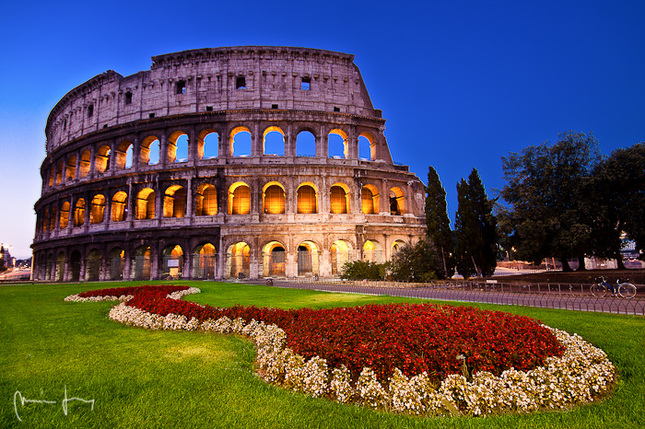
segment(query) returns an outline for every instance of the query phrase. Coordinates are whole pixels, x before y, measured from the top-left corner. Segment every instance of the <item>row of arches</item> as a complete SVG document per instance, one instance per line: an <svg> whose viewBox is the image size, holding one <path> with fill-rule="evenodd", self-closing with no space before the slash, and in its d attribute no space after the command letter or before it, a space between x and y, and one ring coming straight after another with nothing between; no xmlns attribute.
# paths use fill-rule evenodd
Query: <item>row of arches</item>
<svg viewBox="0 0 645 429"><path fill-rule="evenodd" d="M333 128L327 134L327 143L326 150L322 150L322 143L313 129L307 128L297 133L295 140L295 154L288 142L288 136L280 126L270 126L265 129L256 143L251 130L245 126L236 126L229 131L227 142L220 142L220 132L212 128L203 129L197 136L195 145L191 144L188 133L182 130L174 131L168 135L157 133L145 136L139 143L136 138L125 138L114 144L101 143L96 147L88 147L80 151L71 153L55 161L49 170L46 182L48 187L58 186L71 181L84 179L90 176L102 175L110 171L115 172L142 165L171 164L186 162L190 160L200 160L216 158L222 153L230 157L271 156L327 157L337 159L349 159L352 146L348 133L339 128ZM357 155L351 157L367 160L376 160L377 156L376 138L369 131L362 131L356 139Z"/></svg>
<svg viewBox="0 0 645 429"><path fill-rule="evenodd" d="M46 255L38 254L36 258L35 274L39 280L59 281L145 280L175 278L207 279L224 278L251 278L251 262L253 258L259 264L258 275L262 277L313 276L328 274L335 276L341 274L344 264L355 259L355 253L351 243L342 239L334 241L327 253L323 252L319 245L313 240L304 239L291 251L281 240L271 240L262 246L259 253L252 258L254 250L246 241L239 241L228 245L223 253L217 251L215 244L207 241L200 244L187 254L179 244L171 244L164 247L157 255L151 246L144 244L137 247L129 254L121 246L116 246L104 255L98 248L93 248L85 255L78 249L72 250L68 255L63 251ZM377 240L366 240L363 245L359 257L364 260L379 263L384 261L383 245ZM397 240L392 243L391 255L405 242ZM320 266L327 264L327 271L323 273Z"/></svg>
<svg viewBox="0 0 645 429"><path fill-rule="evenodd" d="M152 187L145 186L133 195L134 200L130 206L128 193L123 190L116 191L110 199L99 191L88 198L81 196L50 205L39 211L38 218L39 231L45 232L72 227L105 223L109 216L109 222L120 222L130 220L143 220L160 218L182 218L188 215L188 191L183 184L170 184L165 189L160 198ZM226 205L220 208L218 190L213 183L203 183L196 187L193 199L192 216L213 216L223 213L230 215L245 215L251 213L252 199L251 187L245 181L237 181L229 186L225 197ZM320 212L320 199L318 186L311 182L303 182L298 185L293 195L289 196L283 184L278 181L271 181L262 186L260 200L262 214L283 214L287 212L288 201L296 201L292 206L293 212L300 214L314 214ZM337 182L328 189L329 209L330 214L346 214L359 211L353 208L350 187L342 182ZM362 186L360 196L360 213L369 215L381 213L380 191L373 183ZM388 194L391 215L402 215L406 209L405 194L399 186L391 187Z"/></svg>

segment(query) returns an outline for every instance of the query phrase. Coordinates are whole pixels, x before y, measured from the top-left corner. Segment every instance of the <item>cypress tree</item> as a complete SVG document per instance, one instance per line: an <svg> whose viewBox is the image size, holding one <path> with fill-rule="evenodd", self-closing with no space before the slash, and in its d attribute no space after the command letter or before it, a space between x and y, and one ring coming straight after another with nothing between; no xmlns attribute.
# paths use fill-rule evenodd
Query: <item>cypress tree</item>
<svg viewBox="0 0 645 429"><path fill-rule="evenodd" d="M430 165L428 173L428 180L426 190L426 198L425 209L427 230L426 234L436 248L440 261L441 268L443 269L443 277L448 278L454 274L454 261L452 255L454 248L453 235L451 230L447 211L446 194L445 190L442 185L436 170Z"/></svg>

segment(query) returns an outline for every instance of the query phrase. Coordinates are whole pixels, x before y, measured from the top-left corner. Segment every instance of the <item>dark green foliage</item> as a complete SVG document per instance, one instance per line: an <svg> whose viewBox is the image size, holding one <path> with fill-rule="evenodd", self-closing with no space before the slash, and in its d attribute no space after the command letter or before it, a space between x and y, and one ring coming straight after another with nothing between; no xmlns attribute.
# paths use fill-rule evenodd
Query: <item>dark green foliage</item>
<svg viewBox="0 0 645 429"><path fill-rule="evenodd" d="M358 260L345 263L340 277L343 279L352 280L360 280L364 279L377 280L382 280L385 275L385 264L380 264L368 261L362 261Z"/></svg>
<svg viewBox="0 0 645 429"><path fill-rule="evenodd" d="M427 236L436 247L440 264L440 269L436 271L437 275L442 278L450 278L454 273L454 260L451 255L454 251L454 242L447 211L446 194L445 190L442 185L436 170L430 165L428 173L428 183L426 189L426 201L425 208L427 231Z"/></svg>
<svg viewBox="0 0 645 429"><path fill-rule="evenodd" d="M389 267L392 280L398 281L415 282L425 282L437 279L437 273L442 272L443 268L433 243L426 239L422 239L414 245L406 244L399 248L393 257Z"/></svg>
<svg viewBox="0 0 645 429"><path fill-rule="evenodd" d="M456 248L455 253L458 272L466 278L476 275L481 275L485 277L491 276L494 272L497 264L497 221L492 212L493 203L487 197L484 187L477 170L473 168L467 183L463 178L457 186L458 207L455 225Z"/></svg>
<svg viewBox="0 0 645 429"><path fill-rule="evenodd" d="M508 209L497 212L505 218L502 222L509 237L505 244L515 246L518 258L538 262L547 257L557 256L562 261L564 270L569 270L567 259L577 257L583 262L582 256L591 248L593 217L599 214L589 196L589 189L592 171L600 159L597 147L597 140L590 134L567 132L559 135L558 143L550 147L547 143L526 148L520 153L512 153L502 159L505 179L507 183L501 192L501 196L509 205Z"/></svg>

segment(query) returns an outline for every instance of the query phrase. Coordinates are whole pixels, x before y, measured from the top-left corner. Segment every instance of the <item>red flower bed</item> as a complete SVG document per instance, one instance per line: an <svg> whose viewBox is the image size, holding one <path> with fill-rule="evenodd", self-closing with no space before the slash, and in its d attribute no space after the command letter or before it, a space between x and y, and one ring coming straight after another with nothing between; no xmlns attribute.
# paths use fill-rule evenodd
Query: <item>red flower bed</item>
<svg viewBox="0 0 645 429"><path fill-rule="evenodd" d="M128 305L163 316L173 313L202 321L222 317L252 319L278 325L286 332L288 347L307 358L319 356L327 360L330 367L346 366L355 378L364 367L371 367L381 380L386 380L397 367L410 377L424 371L440 381L447 373L462 373L463 361L456 358L463 355L469 372L488 371L498 375L506 369L529 370L542 364L547 356L561 356L564 349L551 332L537 321L526 317L465 307L443 306L428 304L405 304L371 305L347 308L286 310L237 306L229 308L204 307L191 302L165 298L167 294L188 288L169 286L144 286L131 288L108 289L103 291L104 295L134 294ZM128 294L120 291L129 289Z"/></svg>
<svg viewBox="0 0 645 429"><path fill-rule="evenodd" d="M80 297L85 298L105 296L124 296L133 295L147 291L157 293L161 295L165 298L167 294L182 290L188 289L188 286L174 286L170 285L154 286L145 285L143 286L112 288L93 290L77 294Z"/></svg>

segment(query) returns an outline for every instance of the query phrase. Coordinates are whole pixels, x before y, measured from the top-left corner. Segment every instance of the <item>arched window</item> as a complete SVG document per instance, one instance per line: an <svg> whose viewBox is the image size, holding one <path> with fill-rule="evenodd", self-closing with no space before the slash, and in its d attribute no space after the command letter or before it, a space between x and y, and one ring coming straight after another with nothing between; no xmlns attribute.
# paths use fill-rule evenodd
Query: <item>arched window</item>
<svg viewBox="0 0 645 429"><path fill-rule="evenodd" d="M57 209L55 206L51 208L49 219L49 230L52 231L55 229L55 225L57 216Z"/></svg>
<svg viewBox="0 0 645 429"><path fill-rule="evenodd" d="M195 216L212 216L217 214L217 191L214 185L210 184L203 184L198 187L196 194L195 209Z"/></svg>
<svg viewBox="0 0 645 429"><path fill-rule="evenodd" d="M266 155L270 155L285 156L285 142L284 133L281 128L276 126L272 126L267 128L264 132L263 139L263 153Z"/></svg>
<svg viewBox="0 0 645 429"><path fill-rule="evenodd" d="M123 249L119 247L112 249L108 255L108 276L109 280L119 280L123 279L123 272L125 264L125 253Z"/></svg>
<svg viewBox="0 0 645 429"><path fill-rule="evenodd" d="M65 173L65 177L67 181L71 181L71 180L75 179L76 169L76 156L70 156L67 161L66 166Z"/></svg>
<svg viewBox="0 0 645 429"><path fill-rule="evenodd" d="M279 183L275 182L271 182L264 186L263 197L263 209L265 214L280 214L285 213L285 192L283 188Z"/></svg>
<svg viewBox="0 0 645 429"><path fill-rule="evenodd" d="M216 257L216 250L214 244L209 243L196 247L193 253L193 273L192 277L198 279L212 279L215 277Z"/></svg>
<svg viewBox="0 0 645 429"><path fill-rule="evenodd" d="M218 133L211 129L206 129L201 132L197 140L197 159L209 159L218 157L219 137Z"/></svg>
<svg viewBox="0 0 645 429"><path fill-rule="evenodd" d="M90 173L91 161L91 153L89 149L87 149L82 152L80 160L79 171L80 169L79 174L80 178L85 178Z"/></svg>
<svg viewBox="0 0 645 429"><path fill-rule="evenodd" d="M367 240L364 244L363 249L363 260L375 263L383 263L383 256L382 247L380 243L376 241Z"/></svg>
<svg viewBox="0 0 645 429"><path fill-rule="evenodd" d="M57 165L56 170L56 185L60 185L62 182L63 171L64 165L62 160L60 160Z"/></svg>
<svg viewBox="0 0 645 429"><path fill-rule="evenodd" d="M136 249L135 248L132 267L132 276L133 280L149 280L151 271L151 250L149 246L142 245Z"/></svg>
<svg viewBox="0 0 645 429"><path fill-rule="evenodd" d="M349 212L349 194L346 189L346 185L342 184L336 184L331 187L330 192L330 203L331 205L330 209L331 213L336 214L345 214Z"/></svg>
<svg viewBox="0 0 645 429"><path fill-rule="evenodd" d="M229 246L227 253L227 272L230 278L242 278L249 277L250 273L250 248L248 244L244 242L239 242Z"/></svg>
<svg viewBox="0 0 645 429"><path fill-rule="evenodd" d="M111 151L109 146L103 145L98 148L95 158L95 172L99 174L103 173L109 169L109 165L110 153Z"/></svg>
<svg viewBox="0 0 645 429"><path fill-rule="evenodd" d="M187 134L182 131L174 131L168 139L167 152L167 163L186 162L188 157L188 138Z"/></svg>
<svg viewBox="0 0 645 429"><path fill-rule="evenodd" d="M159 163L160 155L160 144L159 139L155 136L148 136L142 141L140 151L139 160L140 164L149 165L154 165Z"/></svg>
<svg viewBox="0 0 645 429"><path fill-rule="evenodd" d="M345 264L350 261L350 249L348 244L343 240L338 240L332 244L330 255L331 263L331 270L333 275L342 273L343 268Z"/></svg>
<svg viewBox="0 0 645 429"><path fill-rule="evenodd" d="M365 185L361 191L361 205L363 214L378 214L380 211L380 199L379 195L378 190L374 185Z"/></svg>
<svg viewBox="0 0 645 429"><path fill-rule="evenodd" d="M156 194L154 190L150 188L143 188L137 195L135 214L136 219L140 220L145 219L155 219L155 206Z"/></svg>
<svg viewBox="0 0 645 429"><path fill-rule="evenodd" d="M328 153L330 158L339 159L348 159L347 135L345 132L339 129L335 129L329 132L328 139Z"/></svg>
<svg viewBox="0 0 645 429"><path fill-rule="evenodd" d="M167 188L164 197L163 216L168 218L169 217L179 218L184 217L186 210L186 189L179 185L172 185Z"/></svg>
<svg viewBox="0 0 645 429"><path fill-rule="evenodd" d="M132 157L133 145L129 140L124 140L118 145L116 153L116 169L126 169L131 167L132 163Z"/></svg>
<svg viewBox="0 0 645 429"><path fill-rule="evenodd" d="M125 221L127 212L127 201L128 197L126 192L122 191L118 191L112 198L111 213L111 221L118 222Z"/></svg>
<svg viewBox="0 0 645 429"><path fill-rule="evenodd" d="M319 267L318 248L315 243L308 241L303 241L298 248L298 276L310 276L319 274Z"/></svg>
<svg viewBox="0 0 645 429"><path fill-rule="evenodd" d="M309 131L302 131L297 135L296 144L296 156L303 157L316 157L316 145L315 138L314 134Z"/></svg>
<svg viewBox="0 0 645 429"><path fill-rule="evenodd" d="M228 214L240 214L242 215L250 213L251 201L251 195L249 186L242 182L235 182L229 189L229 207Z"/></svg>
<svg viewBox="0 0 645 429"><path fill-rule="evenodd" d="M178 245L172 246L172 245L165 248L163 251L162 276L168 276L174 278L179 278L182 276L183 260L183 249Z"/></svg>
<svg viewBox="0 0 645 429"><path fill-rule="evenodd" d="M102 223L104 218L105 202L105 197L101 194L96 194L91 201L90 206L90 224L97 224Z"/></svg>
<svg viewBox="0 0 645 429"><path fill-rule="evenodd" d="M100 276L100 271L102 259L102 256L99 250L93 249L88 255L86 262L86 281L95 281L99 280Z"/></svg>
<svg viewBox="0 0 645 429"><path fill-rule="evenodd" d="M390 211L390 215L401 215L405 213L405 199L403 191L397 187L391 188L389 193Z"/></svg>
<svg viewBox="0 0 645 429"><path fill-rule="evenodd" d="M369 160L374 161L376 158L376 150L375 139L369 132L364 132L359 135L358 141L359 153L359 158L365 160Z"/></svg>
<svg viewBox="0 0 645 429"><path fill-rule="evenodd" d="M249 129L245 127L240 126L233 129L230 134L230 156L239 157L246 157L252 155L252 137Z"/></svg>
<svg viewBox="0 0 645 429"><path fill-rule="evenodd" d="M69 219L70 203L66 201L61 205L60 215L59 226L60 229L64 229L68 227L69 223Z"/></svg>
<svg viewBox="0 0 645 429"><path fill-rule="evenodd" d="M84 224L85 216L85 200L81 197L76 203L74 213L74 226L79 227L77 226L81 226Z"/></svg>
<svg viewBox="0 0 645 429"><path fill-rule="evenodd" d="M286 260L286 255L285 246L281 243L277 241L271 241L264 246L263 251L263 276L267 277L272 276L285 276Z"/></svg>
<svg viewBox="0 0 645 429"><path fill-rule="evenodd" d="M297 191L297 212L303 214L309 214L318 212L317 200L317 194L315 189L312 184L302 184Z"/></svg>

